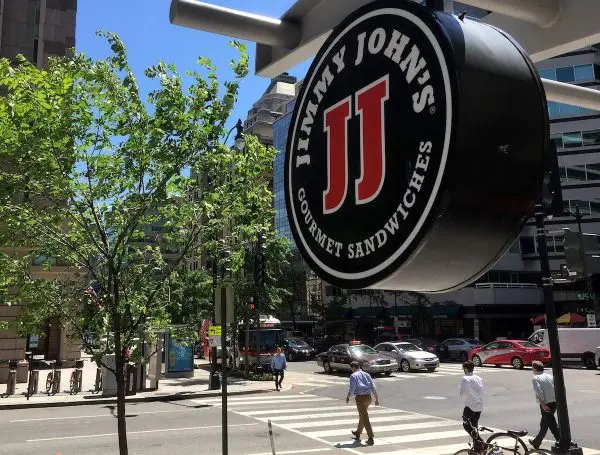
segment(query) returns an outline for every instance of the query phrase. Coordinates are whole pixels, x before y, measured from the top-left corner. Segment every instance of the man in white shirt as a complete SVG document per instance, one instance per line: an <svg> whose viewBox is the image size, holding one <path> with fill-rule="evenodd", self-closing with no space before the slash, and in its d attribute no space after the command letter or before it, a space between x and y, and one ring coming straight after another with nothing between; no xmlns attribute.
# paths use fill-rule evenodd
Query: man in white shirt
<svg viewBox="0 0 600 455"><path fill-rule="evenodd" d="M463 412L463 425L468 434L473 438L475 451L480 451L483 447L482 440L477 430L479 421L483 407L484 386L482 378L480 376L473 374L474 368L474 363L470 361L463 362L463 370L465 374L460 383L460 395L464 400L465 406Z"/></svg>

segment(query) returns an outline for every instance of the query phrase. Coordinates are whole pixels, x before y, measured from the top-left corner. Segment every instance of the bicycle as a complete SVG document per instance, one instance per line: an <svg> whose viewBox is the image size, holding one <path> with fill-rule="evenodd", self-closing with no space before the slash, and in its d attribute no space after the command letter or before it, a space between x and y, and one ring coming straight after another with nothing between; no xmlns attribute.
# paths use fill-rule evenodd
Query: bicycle
<svg viewBox="0 0 600 455"><path fill-rule="evenodd" d="M469 448L457 451L454 455L485 455L504 454L511 453L517 455L525 455L529 453L526 445L520 437L527 435L527 431L511 431L513 430L495 432L487 427L482 426L482 427L473 430L477 437L481 431L489 432L493 434L483 442L482 440L483 451L474 449L474 442L469 442ZM498 440L507 437L514 441L514 448L506 447L505 444L500 444Z"/></svg>
<svg viewBox="0 0 600 455"><path fill-rule="evenodd" d="M28 401L30 397L38 392L39 372L39 362L30 358L29 363L29 370L28 385L27 390L25 395Z"/></svg>
<svg viewBox="0 0 600 455"><path fill-rule="evenodd" d="M60 391L61 374L60 367L62 366L62 362L58 362L54 360L48 362L52 370L48 373L46 381L46 393L49 395L54 395Z"/></svg>
<svg viewBox="0 0 600 455"><path fill-rule="evenodd" d="M96 371L96 375L94 384L94 388L92 391L93 394L102 392L102 369L98 367Z"/></svg>
<svg viewBox="0 0 600 455"><path fill-rule="evenodd" d="M75 369L72 373L70 379L70 394L75 395L81 391L82 385L82 369L84 364L83 360L77 360L75 363Z"/></svg>

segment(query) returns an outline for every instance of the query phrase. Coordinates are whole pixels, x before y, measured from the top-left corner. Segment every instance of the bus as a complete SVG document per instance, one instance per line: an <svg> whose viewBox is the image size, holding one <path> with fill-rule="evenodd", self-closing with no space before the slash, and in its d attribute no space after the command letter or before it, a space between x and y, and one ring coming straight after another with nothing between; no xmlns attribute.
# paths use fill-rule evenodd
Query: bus
<svg viewBox="0 0 600 455"><path fill-rule="evenodd" d="M241 324L238 332L236 353L237 359L237 363L240 369L245 369L246 354L248 357L248 361L250 368L255 368L259 365L265 370L270 371L271 357L276 353L276 347L283 347L283 330L280 320L271 316L263 316L261 315L259 319L259 330L255 327L251 327L249 331L249 347L245 346L246 336L245 324Z"/></svg>

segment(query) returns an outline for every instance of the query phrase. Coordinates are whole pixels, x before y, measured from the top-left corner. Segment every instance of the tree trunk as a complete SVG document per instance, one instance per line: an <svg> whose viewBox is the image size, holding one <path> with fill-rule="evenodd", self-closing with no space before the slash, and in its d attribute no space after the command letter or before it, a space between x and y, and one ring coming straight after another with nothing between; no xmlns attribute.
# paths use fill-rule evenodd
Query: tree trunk
<svg viewBox="0 0 600 455"><path fill-rule="evenodd" d="M116 311L114 317L115 341L115 353L116 367L115 374L117 385L117 415L118 431L119 455L128 455L127 429L126 420L126 413L125 398L126 394L125 379L126 374L125 369L124 348L122 344L121 321L120 315L118 312L119 293L118 292L118 285L116 282L114 291Z"/></svg>

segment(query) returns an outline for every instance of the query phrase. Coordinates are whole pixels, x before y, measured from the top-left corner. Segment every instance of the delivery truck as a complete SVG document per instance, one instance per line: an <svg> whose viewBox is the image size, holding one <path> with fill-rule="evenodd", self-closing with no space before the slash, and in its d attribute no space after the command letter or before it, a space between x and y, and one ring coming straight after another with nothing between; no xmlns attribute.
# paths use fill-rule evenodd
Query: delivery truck
<svg viewBox="0 0 600 455"><path fill-rule="evenodd" d="M558 328L559 342L561 354L561 359L566 362L581 362L589 369L597 369L595 354L596 349L600 344L600 328ZM549 349L549 345L547 333L547 329L539 329L529 337L529 341Z"/></svg>

